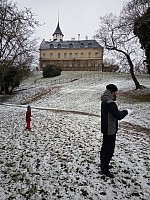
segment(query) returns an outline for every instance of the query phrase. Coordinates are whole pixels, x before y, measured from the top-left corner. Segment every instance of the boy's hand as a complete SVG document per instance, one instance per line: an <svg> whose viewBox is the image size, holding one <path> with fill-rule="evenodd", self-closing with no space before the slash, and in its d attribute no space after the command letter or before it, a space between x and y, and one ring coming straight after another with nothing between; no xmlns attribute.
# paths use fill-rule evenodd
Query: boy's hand
<svg viewBox="0 0 150 200"><path fill-rule="evenodd" d="M129 109L127 109L128 115L131 115L133 112L133 110Z"/></svg>

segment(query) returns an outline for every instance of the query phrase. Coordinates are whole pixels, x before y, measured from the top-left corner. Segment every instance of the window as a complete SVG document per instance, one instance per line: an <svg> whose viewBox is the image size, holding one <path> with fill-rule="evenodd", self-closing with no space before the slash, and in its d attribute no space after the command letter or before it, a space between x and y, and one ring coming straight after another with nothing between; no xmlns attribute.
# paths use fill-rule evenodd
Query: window
<svg viewBox="0 0 150 200"><path fill-rule="evenodd" d="M91 42L90 44L89 42L88 47L91 48L92 46Z"/></svg>
<svg viewBox="0 0 150 200"><path fill-rule="evenodd" d="M82 54L81 52L81 58L85 57L84 56L83 52Z"/></svg>
<svg viewBox="0 0 150 200"><path fill-rule="evenodd" d="M69 48L73 48L73 44L71 42L69 45Z"/></svg>
<svg viewBox="0 0 150 200"><path fill-rule="evenodd" d="M53 53L50 53L50 58L53 58Z"/></svg>
<svg viewBox="0 0 150 200"><path fill-rule="evenodd" d="M51 49L55 47L54 46L53 44L50 44L50 47Z"/></svg>
<svg viewBox="0 0 150 200"><path fill-rule="evenodd" d="M69 67L72 67L72 62L73 61L69 62Z"/></svg>
<svg viewBox="0 0 150 200"><path fill-rule="evenodd" d="M84 65L84 61L80 61L80 67L83 67Z"/></svg>
<svg viewBox="0 0 150 200"><path fill-rule="evenodd" d="M75 53L75 58L78 58L78 53Z"/></svg>
<svg viewBox="0 0 150 200"><path fill-rule="evenodd" d="M91 52L88 52L88 56L90 59L91 56Z"/></svg>
<svg viewBox="0 0 150 200"><path fill-rule="evenodd" d="M67 58L67 53L64 53L64 58Z"/></svg>
<svg viewBox="0 0 150 200"><path fill-rule="evenodd" d="M97 52L95 52L95 57L99 57L99 53Z"/></svg>
<svg viewBox="0 0 150 200"><path fill-rule="evenodd" d="M61 44L57 44L59 45L56 47L60 49L61 48Z"/></svg>
<svg viewBox="0 0 150 200"><path fill-rule="evenodd" d="M99 66L99 61L95 61L95 66Z"/></svg>
<svg viewBox="0 0 150 200"><path fill-rule="evenodd" d="M80 47L83 48L84 48L84 43L81 43Z"/></svg>
<svg viewBox="0 0 150 200"><path fill-rule="evenodd" d="M69 58L72 58L72 53L69 53Z"/></svg>
<svg viewBox="0 0 150 200"><path fill-rule="evenodd" d="M88 67L91 67L91 61L88 61Z"/></svg>
<svg viewBox="0 0 150 200"><path fill-rule="evenodd" d="M58 54L58 58L60 58L61 57L59 52Z"/></svg>
<svg viewBox="0 0 150 200"><path fill-rule="evenodd" d="M45 57L45 55L47 54L43 53L43 57Z"/></svg>

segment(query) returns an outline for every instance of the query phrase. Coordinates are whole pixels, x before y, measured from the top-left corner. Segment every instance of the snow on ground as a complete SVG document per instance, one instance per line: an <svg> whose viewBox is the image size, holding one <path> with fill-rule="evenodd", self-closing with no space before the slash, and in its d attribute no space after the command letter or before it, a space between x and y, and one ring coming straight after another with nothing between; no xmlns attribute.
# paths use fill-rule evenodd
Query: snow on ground
<svg viewBox="0 0 150 200"><path fill-rule="evenodd" d="M149 106L150 102L133 102L130 98L125 99L124 92L135 88L133 82L127 75L91 74L82 74L75 72L65 73L55 79L66 79L66 82L60 81L60 84L50 84L49 79L40 79L40 74L37 79L33 76L23 83L18 92L11 98L6 101L7 105L3 104L0 105L0 120L1 124L0 129L0 200L12 199L23 200L29 199L34 200L47 200L60 199L65 200L69 199L76 200L104 200L123 199L148 200L150 188L150 164L149 160L150 146L149 132L150 128L149 121L150 111ZM115 152L112 162L114 166L112 172L116 176L113 180L102 175L99 166L100 162L99 155L102 137L100 130L100 96L108 83L112 83L116 84L120 90L117 103L121 109L132 108L135 112L120 122ZM26 105L20 105L30 103L32 110L32 119L31 123L33 132L25 131L25 119ZM150 83L146 75L141 78L142 84L150 88ZM26 87L27 90L20 90Z"/></svg>

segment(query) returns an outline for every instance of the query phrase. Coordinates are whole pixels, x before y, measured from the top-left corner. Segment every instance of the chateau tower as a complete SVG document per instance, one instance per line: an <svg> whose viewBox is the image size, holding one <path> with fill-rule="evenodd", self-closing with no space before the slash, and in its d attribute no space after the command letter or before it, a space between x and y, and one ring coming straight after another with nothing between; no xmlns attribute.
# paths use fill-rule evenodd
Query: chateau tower
<svg viewBox="0 0 150 200"><path fill-rule="evenodd" d="M53 41L54 41L58 42L63 41L63 36L65 35L63 35L59 25L59 19L58 22L55 32L53 34Z"/></svg>

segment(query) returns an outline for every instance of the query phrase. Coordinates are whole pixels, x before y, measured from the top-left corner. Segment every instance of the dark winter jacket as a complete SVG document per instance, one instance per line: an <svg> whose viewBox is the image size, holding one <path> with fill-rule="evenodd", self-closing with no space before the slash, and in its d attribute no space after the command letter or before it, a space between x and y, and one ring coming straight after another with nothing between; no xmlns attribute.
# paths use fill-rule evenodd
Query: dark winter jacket
<svg viewBox="0 0 150 200"><path fill-rule="evenodd" d="M126 110L120 111L119 111L117 106L115 102L115 96L114 98L109 90L106 90L101 97L101 102L102 100L101 107L101 132L106 135L113 135L117 133L118 129L118 120L120 120L124 118L128 113Z"/></svg>

